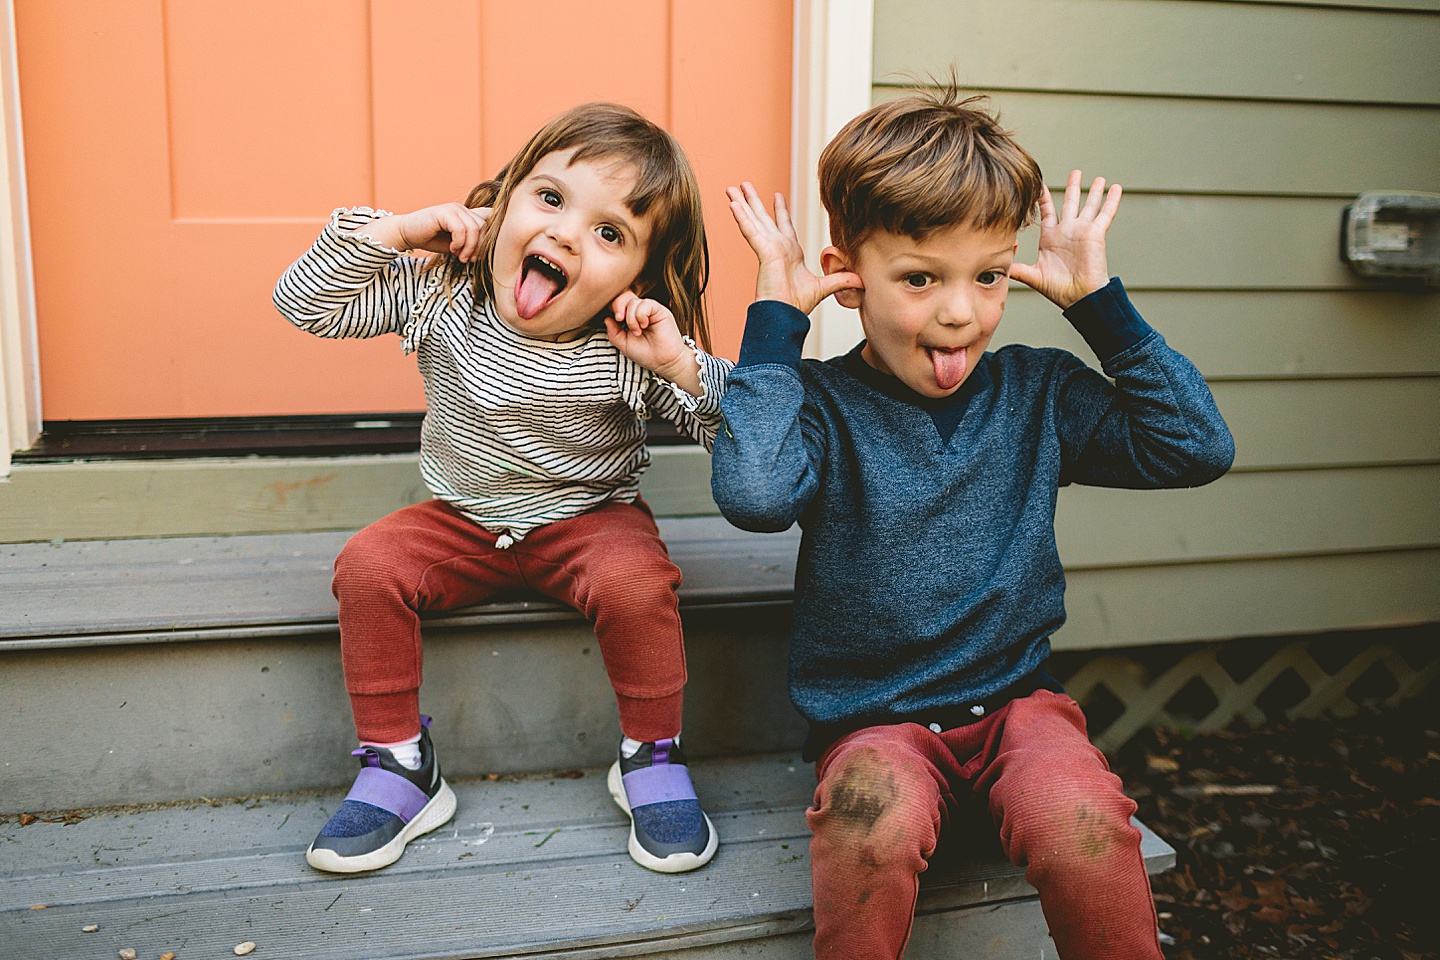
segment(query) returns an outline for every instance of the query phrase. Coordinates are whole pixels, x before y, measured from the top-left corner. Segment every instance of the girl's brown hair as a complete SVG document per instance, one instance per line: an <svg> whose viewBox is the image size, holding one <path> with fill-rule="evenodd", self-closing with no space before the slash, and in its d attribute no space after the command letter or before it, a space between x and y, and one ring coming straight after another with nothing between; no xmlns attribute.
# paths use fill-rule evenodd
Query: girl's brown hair
<svg viewBox="0 0 1440 960"><path fill-rule="evenodd" d="M624 203L635 216L649 216L652 227L646 261L635 287L638 293L666 305L675 316L679 329L709 352L710 340L703 298L708 281L708 249L704 232L701 196L695 175L677 142L669 133L628 107L598 102L579 105L545 123L495 177L474 187L464 202L468 208L490 207L494 210L482 238L479 257L467 264L448 254L437 257L431 267L442 272L447 289L462 281L474 283L478 300L490 299L494 293L493 262L495 241L512 193L542 158L554 152L574 150L570 162L620 160L633 168L636 182Z"/></svg>

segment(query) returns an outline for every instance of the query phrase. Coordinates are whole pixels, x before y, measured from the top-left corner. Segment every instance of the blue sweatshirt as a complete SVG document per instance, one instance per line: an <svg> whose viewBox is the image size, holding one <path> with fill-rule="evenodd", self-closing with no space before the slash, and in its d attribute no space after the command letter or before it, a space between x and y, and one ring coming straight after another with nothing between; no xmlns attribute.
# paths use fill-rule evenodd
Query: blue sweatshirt
<svg viewBox="0 0 1440 960"><path fill-rule="evenodd" d="M866 364L857 349L827 362L800 359L809 318L786 304L765 300L751 305L738 365L729 376L713 458L712 491L723 516L744 530L779 531L801 524L788 678L792 701L813 729L807 757L850 728L947 717L1040 687L1050 636L1064 623L1064 577L1053 532L1057 490L1070 482L1129 488L1197 487L1222 475L1233 461L1233 441L1199 372L1137 314L1117 278L1064 313L1099 357L1108 379L1065 350L1010 346L986 354L953 396L932 401Z"/></svg>

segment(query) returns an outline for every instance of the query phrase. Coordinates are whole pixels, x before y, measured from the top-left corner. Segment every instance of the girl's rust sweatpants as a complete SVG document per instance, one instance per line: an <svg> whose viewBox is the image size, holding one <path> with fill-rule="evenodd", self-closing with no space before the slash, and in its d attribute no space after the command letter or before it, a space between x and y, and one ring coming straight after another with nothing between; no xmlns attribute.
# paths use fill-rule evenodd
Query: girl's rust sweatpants
<svg viewBox="0 0 1440 960"><path fill-rule="evenodd" d="M1071 698L1043 690L1013 701L976 723L937 732L915 723L867 727L833 743L817 764L818 787L807 820L813 832L811 851L816 956L822 960L900 957L911 937L920 873L926 869L942 832L974 821L959 816L968 804L984 804L996 828L1005 854L1039 892L1041 906L1061 960L1161 960L1155 907L1140 852L1140 834L1129 820L1136 809L1099 751L1088 742L1083 714Z"/></svg>
<svg viewBox="0 0 1440 960"><path fill-rule="evenodd" d="M444 502L432 501L401 509L358 531L337 557L332 590L338 600L343 670L360 741L391 744L416 736L420 730L418 693L422 679L421 611L449 611L513 591L532 590L575 607L593 623L607 673L618 702L622 733L634 739L649 742L679 733L686 668L676 590L681 580L645 504L612 503L574 518L542 526L506 549L496 549L496 538Z"/></svg>

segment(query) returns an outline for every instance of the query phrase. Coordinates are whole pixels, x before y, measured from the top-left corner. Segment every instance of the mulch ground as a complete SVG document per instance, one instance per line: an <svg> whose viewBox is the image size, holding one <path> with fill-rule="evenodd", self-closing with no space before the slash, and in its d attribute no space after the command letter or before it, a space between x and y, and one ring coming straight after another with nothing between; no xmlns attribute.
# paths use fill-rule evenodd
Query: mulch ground
<svg viewBox="0 0 1440 960"><path fill-rule="evenodd" d="M1346 960L1417 960L1440 957L1440 712L1430 696L1396 710L1365 713L1352 719L1275 724L1252 731L1189 736L1174 730L1154 730L1135 739L1111 761L1140 807L1139 817L1177 849L1177 867L1153 879L1166 955L1171 960L1222 958L1339 958Z"/></svg>

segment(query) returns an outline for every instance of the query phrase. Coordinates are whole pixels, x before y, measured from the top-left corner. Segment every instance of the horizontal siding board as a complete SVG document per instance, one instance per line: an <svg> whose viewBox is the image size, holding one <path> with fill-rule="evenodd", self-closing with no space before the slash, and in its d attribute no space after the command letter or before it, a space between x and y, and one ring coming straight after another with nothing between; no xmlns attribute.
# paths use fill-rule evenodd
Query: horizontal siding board
<svg viewBox="0 0 1440 960"><path fill-rule="evenodd" d="M1268 472L1234 472L1207 486L1190 490L1135 491L1073 486L1060 490L1056 527L1060 556L1067 568L1115 567L1246 558L1329 554L1440 547L1440 465L1419 465Z"/></svg>
<svg viewBox="0 0 1440 960"><path fill-rule="evenodd" d="M876 85L906 85L917 74L947 75L953 66L962 84L976 88L1071 91L1226 98L1424 104L1440 104L1440 72L1435 69L1436 51L1440 49L1440 18L1435 13L1173 0L881 0L876 4L873 77ZM1082 42L1037 44L1037 33L1016 24L1086 27Z"/></svg>
<svg viewBox="0 0 1440 960"><path fill-rule="evenodd" d="M1212 196L1127 194L1106 242L1110 271L1120 274L1131 289L1359 289L1366 285L1339 260L1338 241L1344 200L1320 198ZM1033 227L1021 233L1019 258L1033 263L1039 231Z"/></svg>
<svg viewBox="0 0 1440 960"><path fill-rule="evenodd" d="M1053 637L1055 649L1086 649L1409 625L1440 621L1440 550L1428 550L1121 569L1067 572L1067 624Z"/></svg>
<svg viewBox="0 0 1440 960"><path fill-rule="evenodd" d="M1375 289L1344 291L1130 291L1138 310L1209 378L1364 377L1440 374L1440 291L1420 294ZM994 345L1012 342L1063 347L1093 362L1090 350L1053 304L1027 288L1013 288Z"/></svg>
<svg viewBox="0 0 1440 960"><path fill-rule="evenodd" d="M1216 402L1235 436L1237 450L1236 469L1245 469L1423 463L1440 463L1440 377L1379 380L1326 380L1226 382L1213 385ZM1440 500L1440 484L1431 492Z"/></svg>
<svg viewBox="0 0 1440 960"><path fill-rule="evenodd" d="M400 455L321 458L227 458L16 465L8 482L0 485L0 543L61 539L104 539L337 530L354 530L404 506L431 498L419 474L416 455ZM678 516L716 513L708 487L709 457L699 446L685 445L653 448L651 469L642 480L642 494L658 516Z"/></svg>
<svg viewBox="0 0 1440 960"><path fill-rule="evenodd" d="M1071 168L1121 183L1127 189L1153 192L1353 196L1374 189L1440 192L1440 107L1397 107L1020 92L982 91L989 94L1005 125L1037 160L1051 185L1061 189ZM902 96L905 89L876 89L876 101Z"/></svg>

